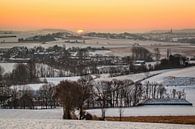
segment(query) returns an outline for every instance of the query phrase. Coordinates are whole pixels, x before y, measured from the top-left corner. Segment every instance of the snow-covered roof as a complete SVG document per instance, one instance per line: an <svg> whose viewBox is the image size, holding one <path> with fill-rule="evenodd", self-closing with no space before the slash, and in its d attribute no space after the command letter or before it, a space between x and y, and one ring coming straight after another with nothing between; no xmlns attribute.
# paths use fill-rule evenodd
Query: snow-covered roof
<svg viewBox="0 0 195 129"><path fill-rule="evenodd" d="M192 103L189 102L185 99L173 99L168 98L164 99L150 99L146 100L143 104L142 102L142 105L191 105L192 107Z"/></svg>

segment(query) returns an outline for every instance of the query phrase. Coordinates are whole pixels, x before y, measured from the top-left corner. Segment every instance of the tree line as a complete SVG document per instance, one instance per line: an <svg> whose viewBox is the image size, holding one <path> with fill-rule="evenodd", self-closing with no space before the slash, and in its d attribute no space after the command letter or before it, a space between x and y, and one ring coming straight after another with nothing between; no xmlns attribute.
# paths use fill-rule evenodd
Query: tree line
<svg viewBox="0 0 195 129"><path fill-rule="evenodd" d="M97 108L101 109L102 113L102 119L106 118L105 117L105 113L107 108L117 108L121 109L119 113L122 113L122 108L127 107L132 107L141 105L145 100L150 99L176 98L175 97L176 90L174 88L173 92L169 93L162 84L156 83L152 83L148 82L143 84L139 82L134 82L130 80L122 80L98 81L98 82L93 80L92 77L86 77L79 79L81 80L75 81L61 81L56 87L56 94L55 94L58 100L63 107L64 111L63 118L66 119L71 119L73 114L75 110L79 110L80 112L80 119L85 118L86 112L83 110L88 109L92 109ZM184 96L180 96L179 100L180 99Z"/></svg>
<svg viewBox="0 0 195 129"><path fill-rule="evenodd" d="M47 109L48 108L54 108L58 106L62 106L64 111L63 116L64 119L72 119L74 115L74 110L79 110L79 119L83 119L90 115L85 112L86 109L92 109L97 108L101 109L102 113L102 119L106 118L105 117L105 113L107 108L117 108L121 109L122 114L122 108L126 107L130 107L137 106L141 105L145 100L150 99L176 98L181 99L186 95L182 92L177 91L174 89L170 94L162 84L157 83L153 83L147 82L143 84L139 82L134 82L130 80L106 80L96 81L90 76L83 76L77 81L72 81L66 80L62 81L56 86L48 83L40 87L37 91L33 91L31 87L24 85L20 87L15 86L9 87L1 85L0 90L0 106L3 108L21 108L26 109L26 108L30 109L43 108Z"/></svg>

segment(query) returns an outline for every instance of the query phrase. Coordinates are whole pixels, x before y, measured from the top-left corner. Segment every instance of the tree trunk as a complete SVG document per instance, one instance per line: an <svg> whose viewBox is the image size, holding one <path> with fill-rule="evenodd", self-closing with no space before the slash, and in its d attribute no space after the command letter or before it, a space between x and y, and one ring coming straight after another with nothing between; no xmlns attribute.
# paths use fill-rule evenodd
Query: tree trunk
<svg viewBox="0 0 195 129"><path fill-rule="evenodd" d="M62 111L64 111L63 115L63 119L71 119L71 117L70 110L68 108L64 108L64 110Z"/></svg>
<svg viewBox="0 0 195 129"><path fill-rule="evenodd" d="M80 110L80 118L79 119L81 120L83 116L83 107L81 105Z"/></svg>

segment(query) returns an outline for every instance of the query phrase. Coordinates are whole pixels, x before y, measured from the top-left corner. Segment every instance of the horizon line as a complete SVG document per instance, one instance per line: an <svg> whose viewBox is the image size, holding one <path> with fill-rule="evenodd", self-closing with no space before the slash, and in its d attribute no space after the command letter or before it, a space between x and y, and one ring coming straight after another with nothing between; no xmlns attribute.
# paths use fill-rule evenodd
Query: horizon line
<svg viewBox="0 0 195 129"><path fill-rule="evenodd" d="M82 28L82 31L83 29L85 33L95 32L100 33L125 33L123 32L132 33L149 33L153 31L171 31L169 30L175 31L190 30L195 30L195 27L191 27L187 28L175 28L177 29L171 28L164 28L160 29L162 28L156 29L137 29L139 30L131 29L124 30L115 29L109 30L111 29L103 30L94 30L96 29L89 30ZM73 29L57 28L46 28L48 27L44 28L31 28L33 29L29 28L6 28L0 27L0 31L21 31L19 32L25 31L23 32L32 31L40 31L49 30L64 31L76 32L80 29Z"/></svg>

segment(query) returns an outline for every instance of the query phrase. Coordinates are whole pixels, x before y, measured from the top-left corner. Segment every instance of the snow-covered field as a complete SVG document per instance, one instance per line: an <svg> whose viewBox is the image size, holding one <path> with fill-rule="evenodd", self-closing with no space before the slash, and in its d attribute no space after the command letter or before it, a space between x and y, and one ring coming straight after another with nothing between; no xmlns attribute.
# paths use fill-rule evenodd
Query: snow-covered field
<svg viewBox="0 0 195 129"><path fill-rule="evenodd" d="M127 129L125 128L134 129L158 129L162 128L169 129L176 129L180 128L185 129L195 129L195 126L189 125L183 125L165 124L143 123L138 123L116 122L110 122L90 121L86 121L62 120L62 115L63 111L60 107L56 109L38 110L6 109L0 109L0 129L79 129L94 128L107 129L111 128L116 129ZM195 106L164 106L145 106L126 108L122 108L122 115L125 116L178 116L195 115ZM181 77L180 79L192 78L195 77L195 72L194 74L195 67L189 67L191 68L180 69L166 70L150 72L149 76L150 75L159 74L144 80L153 82L155 81L159 82L163 82L167 79L165 78L170 76L175 77ZM187 85L183 86L170 86L166 89L173 89L171 88L181 89L185 89L187 96L187 100L195 105L195 85ZM145 78L146 73L141 73L139 74L131 75L115 77L117 79L131 79L135 81ZM65 79L72 80L76 80L81 77L66 77L64 78L46 78L48 82L56 84ZM119 108L113 108L111 109L106 109L106 116L114 116L119 117ZM90 113L97 116L101 116L101 109L95 109L93 110L86 110ZM104 78L109 80L114 78L110 78L106 75L102 75L98 80L102 80Z"/></svg>
<svg viewBox="0 0 195 129"><path fill-rule="evenodd" d="M24 87L29 87L34 91L36 91L40 89L40 87L41 87L45 84L43 83L39 83L37 84L33 84L19 85L14 85L10 87L13 89L21 90L26 88Z"/></svg>
<svg viewBox="0 0 195 129"><path fill-rule="evenodd" d="M168 70L165 72L163 72L163 73L148 79L145 81L155 82L153 81L158 82L163 82L164 78L171 77L173 77L174 80L174 77L183 77L185 79L187 77L195 78L193 77L195 77L195 73L194 70L195 72L195 67L190 67L188 68L178 69L172 70Z"/></svg>
<svg viewBox="0 0 195 129"><path fill-rule="evenodd" d="M61 119L62 113L62 109L58 109L38 110L19 110L1 109L0 112L0 129L111 129L109 128L116 129L176 129L180 128L185 129L194 129L195 127L194 125L166 124L145 123L121 122L117 122L99 121L87 121L81 120L83 121L75 120L63 120Z"/></svg>
<svg viewBox="0 0 195 129"><path fill-rule="evenodd" d="M58 108L56 109L52 109L38 110L22 109L0 109L0 119L62 119L62 116L63 112L62 108Z"/></svg>
<svg viewBox="0 0 195 129"><path fill-rule="evenodd" d="M73 77L59 77L45 78L40 78L41 82L42 81L45 79L46 79L48 83L55 85L59 84L61 80L62 81L65 80L76 81L81 78L79 77L81 76L77 76ZM33 90L36 91L40 89L40 87L41 87L46 83L39 83L37 84L32 84L20 85L16 85L12 86L12 88L16 88L18 90L23 89L25 87L29 87Z"/></svg>
<svg viewBox="0 0 195 129"><path fill-rule="evenodd" d="M113 79L122 80L130 79L131 80L135 82L143 79L147 77L145 76L151 76L163 73L169 71L171 70L156 70L158 71L147 72L149 73L143 73L133 74L120 76L114 77L109 77L101 76L101 77L96 79L96 81L104 80L108 80L109 81ZM174 72L175 69L172 69L171 72L173 70Z"/></svg>
<svg viewBox="0 0 195 129"><path fill-rule="evenodd" d="M181 43L166 42L150 41L133 40L131 39L115 39L97 38L86 37L85 44L81 43L70 43L68 46L72 44L74 47L75 45L80 47L83 46L83 47L90 46L94 46L101 47L99 46L114 47L126 47L130 45L130 46L136 43L142 45L184 45ZM3 48L8 48L16 46L21 46L23 44L23 46L31 47L35 45L36 44L44 45L42 46L48 47L50 43L51 44L55 45L60 43L64 43L65 40L61 39L56 40L58 41L52 41L47 43L49 44L36 43L34 44L30 43L15 43L13 42L17 42L19 38L26 38L30 37L41 34L39 33L14 33L16 34L11 34L17 36L17 37L2 38L1 37L0 42L7 42L9 43L4 43L0 44L0 47Z"/></svg>
<svg viewBox="0 0 195 129"><path fill-rule="evenodd" d="M188 55L187 51L192 49L191 53L193 50L193 48L194 46L188 43L183 44L183 43L164 42L152 41L133 40L131 39L118 39L102 38L88 37L84 37L85 39L85 43L65 43L65 39L57 39L57 41L53 41L44 43L38 42L22 42L24 43L18 42L18 38L25 38L34 36L40 34L46 34L49 32L42 32L38 33L32 32L23 32L17 33L17 32L10 35L15 35L18 37L10 38L0 38L0 48L10 48L18 46L25 46L29 48L32 48L36 46L41 46L46 48L51 47L55 45L64 46L65 44L66 48L77 47L83 48L90 47L94 47L99 48L103 47L111 49L110 50L110 52L106 51L100 54L110 55L121 56L129 56L131 52L131 49L134 44L138 44L145 47L150 50L153 51L154 48L159 48L163 56L167 54L166 53L167 46L170 48L174 48L174 53L179 53L183 54Z"/></svg>
<svg viewBox="0 0 195 129"><path fill-rule="evenodd" d="M109 128L116 129L180 129L178 128L185 129L194 129L195 127L194 125L188 125L164 124L146 123L141 123L123 122L113 122L89 121L83 121L65 120L42 120L36 119L38 120L33 120L27 119L29 120L19 119L13 119L15 120L9 119L0 119L0 128L3 129L111 129Z"/></svg>
<svg viewBox="0 0 195 129"><path fill-rule="evenodd" d="M160 105L156 106L143 106L135 107L123 108L122 111L122 116L155 116L186 116L195 115L195 108L191 106L165 106ZM117 117L119 117L119 108L108 108L110 109L106 109L106 116ZM91 110L88 110L88 112L97 116L101 117L101 109L95 109Z"/></svg>
<svg viewBox="0 0 195 129"><path fill-rule="evenodd" d="M81 78L79 77L81 76L75 76L73 77L58 77L50 78L46 78L47 80L47 82L51 83L56 85L60 83L58 82L65 80L76 81ZM42 79L43 79L43 78L42 77Z"/></svg>
<svg viewBox="0 0 195 129"><path fill-rule="evenodd" d="M108 54L112 52L108 50L97 50L93 52L88 53L92 56L99 55L110 55Z"/></svg>
<svg viewBox="0 0 195 129"><path fill-rule="evenodd" d="M195 86L193 82L189 83L185 83L189 81L189 77L191 81L193 81L195 76L195 67L190 67L188 68L178 69L174 69L158 71L150 72L150 75L157 74L157 75L151 77L143 81L142 83L144 83L148 81L153 82L165 83L164 84L170 83L168 87L167 88L166 86L167 90L172 90L173 88L180 91L184 90L186 93L186 98L189 102L193 104L193 106L161 106L163 105L155 106L146 106L127 108L123 109L123 116L167 116L171 115L175 116L180 115L195 115ZM145 73L139 73L141 74L137 74L122 76L111 78L100 78L100 80L110 80L115 78L116 79L131 79L134 81L140 80L144 78L145 77ZM106 109L106 116L119 116L119 109L115 108L109 108L111 109ZM101 116L101 110L99 109L94 109L92 110L88 110L89 112L98 116ZM175 79L171 81L166 79L168 78L166 77L178 78L179 76L179 79ZM182 84L183 82L183 87L182 85L176 86L172 84Z"/></svg>

